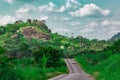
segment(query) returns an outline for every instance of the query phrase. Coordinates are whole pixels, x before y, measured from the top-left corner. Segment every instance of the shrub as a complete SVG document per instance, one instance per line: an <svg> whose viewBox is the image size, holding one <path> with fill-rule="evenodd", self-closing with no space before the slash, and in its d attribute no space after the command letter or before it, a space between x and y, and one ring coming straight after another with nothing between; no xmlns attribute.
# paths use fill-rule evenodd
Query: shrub
<svg viewBox="0 0 120 80"><path fill-rule="evenodd" d="M120 38L118 41L114 42L114 43L110 48L113 52L114 53L119 53L120 55Z"/></svg>
<svg viewBox="0 0 120 80"><path fill-rule="evenodd" d="M105 78L105 80L120 80L120 60L118 61L112 62L107 68Z"/></svg>
<svg viewBox="0 0 120 80"><path fill-rule="evenodd" d="M57 49L50 47L40 47L39 50L35 51L35 53L33 55L36 62L41 63L41 58L43 57L44 53L47 58L48 56L48 60L46 65L48 66L46 67L57 67L61 65L60 63L59 65L60 61L62 54L61 54L59 49Z"/></svg>
<svg viewBox="0 0 120 80"><path fill-rule="evenodd" d="M8 58L4 55L5 50L1 47L0 48L0 80L16 80L17 78L17 77L14 71L13 67L10 63Z"/></svg>

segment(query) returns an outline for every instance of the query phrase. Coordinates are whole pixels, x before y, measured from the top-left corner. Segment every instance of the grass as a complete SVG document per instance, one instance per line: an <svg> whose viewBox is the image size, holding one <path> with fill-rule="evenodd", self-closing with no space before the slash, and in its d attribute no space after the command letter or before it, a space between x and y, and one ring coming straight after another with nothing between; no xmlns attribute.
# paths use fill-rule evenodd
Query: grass
<svg viewBox="0 0 120 80"><path fill-rule="evenodd" d="M21 80L21 79L24 80L39 80L43 78L42 75L43 74L41 69L36 67L28 67L20 68L20 67L16 69L16 73L17 73L20 79ZM41 75L40 76L40 74L41 74Z"/></svg>
<svg viewBox="0 0 120 80"><path fill-rule="evenodd" d="M67 72L66 66L64 65L56 68L50 67L52 68L46 68L44 72L43 69L37 64L33 64L35 63L31 64L32 62L31 59L25 59L27 58L23 59L16 59L11 62L15 65L14 70L17 75L18 80L46 80L46 79L54 77L58 75L63 74Z"/></svg>
<svg viewBox="0 0 120 80"><path fill-rule="evenodd" d="M51 78L57 76L57 75L66 74L64 73L68 72L65 66L61 66L63 67L55 68L51 68L47 69L47 75L46 73L47 78Z"/></svg>
<svg viewBox="0 0 120 80"><path fill-rule="evenodd" d="M82 66L83 69L87 72L91 74L92 74L95 79L96 80L120 80L120 54L115 54L111 56L102 61L98 62L100 63L94 64L94 65L90 63L90 60L89 62L86 58L79 56L77 56L76 59Z"/></svg>
<svg viewBox="0 0 120 80"><path fill-rule="evenodd" d="M32 67L34 66L30 67L25 67L23 68L19 67L15 69L17 74L19 75L20 80L22 79L23 80L46 80L47 77L47 79L61 74L62 74L66 72L66 67L62 66L63 67L53 68L48 68L46 69L46 73L45 75L42 69L43 68L36 67Z"/></svg>

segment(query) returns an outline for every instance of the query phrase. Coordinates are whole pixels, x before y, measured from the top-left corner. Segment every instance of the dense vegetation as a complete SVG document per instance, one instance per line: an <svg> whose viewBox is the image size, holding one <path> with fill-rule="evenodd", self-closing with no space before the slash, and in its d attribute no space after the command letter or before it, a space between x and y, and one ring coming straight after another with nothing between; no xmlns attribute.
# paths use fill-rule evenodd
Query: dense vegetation
<svg viewBox="0 0 120 80"><path fill-rule="evenodd" d="M50 35L52 35L51 31L48 28L43 21L33 20L28 20L25 22L21 21L17 21L13 24L9 24L5 26L0 26L0 48L0 80L39 80L43 80L50 77L60 74L61 74L67 71L65 63L64 63L62 58L63 54L62 50L56 46L53 46L52 43L48 42L50 41Z"/></svg>
<svg viewBox="0 0 120 80"><path fill-rule="evenodd" d="M109 41L101 40L96 40L98 39L91 40L84 38L81 36L77 36L76 38L70 37L70 38L63 36L60 35L56 33L52 33L50 29L46 26L45 21L32 20L28 19L26 22L20 21L16 21L16 22L12 24L8 24L4 26L0 26L0 76L0 80L47 80L45 79L61 74L68 72L65 64L63 60L63 58L69 58L67 57L73 58L75 57L85 70L93 75L96 79L100 80L118 80L120 79L118 74L120 73L118 69L119 69L119 62L120 54L119 56L120 50L120 40L119 40L115 42L113 40ZM109 72L113 70L116 73L112 73L109 75ZM109 79L111 77L110 76L114 76L113 78ZM109 77L108 79L105 78ZM105 70L102 69L104 68Z"/></svg>
<svg viewBox="0 0 120 80"><path fill-rule="evenodd" d="M102 51L94 52L96 51L92 52L82 53L78 56L77 55L76 59L82 66L85 70L93 75L96 80L120 80L120 75L119 77L120 73L120 70L119 72L120 66L120 40L116 41L115 41L113 45L107 48Z"/></svg>

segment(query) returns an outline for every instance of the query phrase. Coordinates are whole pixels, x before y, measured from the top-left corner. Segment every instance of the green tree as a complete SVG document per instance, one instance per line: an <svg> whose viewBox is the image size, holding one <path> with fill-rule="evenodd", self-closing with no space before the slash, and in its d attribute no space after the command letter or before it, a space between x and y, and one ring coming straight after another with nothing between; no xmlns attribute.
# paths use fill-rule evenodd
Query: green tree
<svg viewBox="0 0 120 80"><path fill-rule="evenodd" d="M41 63L42 64L40 59L42 58L45 53L46 58L47 56L48 58L48 60L46 65L48 66L46 67L57 67L61 65L60 62L61 56L62 58L62 53L60 53L60 50L55 48L49 47L41 47L36 51L35 51L34 55L33 53L34 58L37 63Z"/></svg>
<svg viewBox="0 0 120 80"><path fill-rule="evenodd" d="M4 50L1 46L0 49L0 80L17 80L17 76L13 68L13 65L11 65L8 57L4 55L5 51L5 48Z"/></svg>
<svg viewBox="0 0 120 80"><path fill-rule="evenodd" d="M114 42L114 43L111 47L112 51L115 53L119 53L120 55L120 38L119 40Z"/></svg>
<svg viewBox="0 0 120 80"><path fill-rule="evenodd" d="M47 62L49 58L45 56L47 55L43 54L43 56L41 60L43 72L44 72L44 76L46 79L46 72Z"/></svg>

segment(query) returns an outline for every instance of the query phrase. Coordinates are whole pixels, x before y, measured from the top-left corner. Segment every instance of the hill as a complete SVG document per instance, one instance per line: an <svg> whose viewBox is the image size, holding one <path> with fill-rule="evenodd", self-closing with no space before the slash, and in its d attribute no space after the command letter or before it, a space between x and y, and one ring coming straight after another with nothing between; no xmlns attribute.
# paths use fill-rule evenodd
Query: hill
<svg viewBox="0 0 120 80"><path fill-rule="evenodd" d="M117 34L113 36L110 40L112 41L116 41L120 39L120 32L117 33Z"/></svg>
<svg viewBox="0 0 120 80"><path fill-rule="evenodd" d="M38 48L35 46L49 46L57 48L63 49L64 55L65 56L71 55L72 56L77 54L78 52L91 51L91 50L98 51L102 50L108 46L109 46L109 43L103 40L96 40L98 39L90 40L85 38L81 36L78 36L75 38L72 37L70 38L60 35L56 33L52 33L50 29L49 29L45 23L45 21L33 20L28 19L28 20L24 22L22 21L16 21L16 22L12 24L8 24L4 26L0 26L0 42L1 46L5 48L9 54L10 53L16 55L21 53L20 47L22 47L19 45L23 45L23 44L28 46L28 49L30 49L29 53L33 54L33 47L35 51ZM23 54L20 55L23 56ZM37 42L34 42L35 41Z"/></svg>
<svg viewBox="0 0 120 80"><path fill-rule="evenodd" d="M55 45L59 45L55 43L53 43L55 38L53 38L58 36L60 37L58 38L63 37L56 34L51 33L51 32L46 25L44 21L34 20L32 20L28 19L28 20L24 22L22 21L16 21L16 22L12 24L8 24L4 26L0 26L0 80L19 80L17 79L24 80L47 80L47 78L55 76L66 72L66 69L65 64L62 59L63 54L61 50Z"/></svg>

